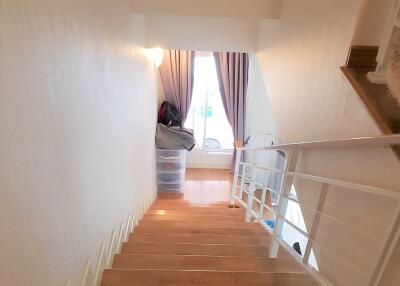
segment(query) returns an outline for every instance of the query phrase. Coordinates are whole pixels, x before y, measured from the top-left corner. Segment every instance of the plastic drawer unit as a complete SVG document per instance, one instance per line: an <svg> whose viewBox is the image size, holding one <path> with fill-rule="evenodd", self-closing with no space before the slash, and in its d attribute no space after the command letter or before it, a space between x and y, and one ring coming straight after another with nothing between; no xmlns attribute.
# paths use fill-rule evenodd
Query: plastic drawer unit
<svg viewBox="0 0 400 286"><path fill-rule="evenodd" d="M156 152L157 178L157 184L158 192L183 192L185 181L186 159L186 150L167 150L157 149Z"/></svg>

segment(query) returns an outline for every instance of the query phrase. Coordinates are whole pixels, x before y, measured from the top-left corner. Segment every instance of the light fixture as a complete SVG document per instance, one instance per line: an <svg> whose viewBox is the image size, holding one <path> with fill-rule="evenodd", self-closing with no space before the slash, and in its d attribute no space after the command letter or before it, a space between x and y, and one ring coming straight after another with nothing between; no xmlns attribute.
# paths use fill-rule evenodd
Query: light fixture
<svg viewBox="0 0 400 286"><path fill-rule="evenodd" d="M160 67L163 61L164 57L164 52L162 48L148 48L150 49L146 49L146 54L148 58L152 61L153 61L154 67L156 69Z"/></svg>

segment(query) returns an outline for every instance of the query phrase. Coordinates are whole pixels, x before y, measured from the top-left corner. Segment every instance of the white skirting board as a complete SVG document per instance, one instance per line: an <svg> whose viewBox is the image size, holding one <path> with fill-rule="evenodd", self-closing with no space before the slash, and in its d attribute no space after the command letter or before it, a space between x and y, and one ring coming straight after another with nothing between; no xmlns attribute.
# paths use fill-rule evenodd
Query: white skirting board
<svg viewBox="0 0 400 286"><path fill-rule="evenodd" d="M232 158L232 152L205 152L193 151L188 153L186 159L186 168L196 168L217 169L230 169Z"/></svg>
<svg viewBox="0 0 400 286"><path fill-rule="evenodd" d="M86 259L82 273L80 284L75 286L100 286L102 278L103 270L107 268L111 268L115 254L120 253L123 243L127 241L131 232L133 232L134 228L143 217L144 214L156 199L157 194L155 191L152 196L140 208L135 210L130 214L128 214L127 219L122 222L116 229L112 231L110 243L107 248L104 242L101 243L96 265L95 263L94 265L90 258ZM68 279L62 286L72 286Z"/></svg>

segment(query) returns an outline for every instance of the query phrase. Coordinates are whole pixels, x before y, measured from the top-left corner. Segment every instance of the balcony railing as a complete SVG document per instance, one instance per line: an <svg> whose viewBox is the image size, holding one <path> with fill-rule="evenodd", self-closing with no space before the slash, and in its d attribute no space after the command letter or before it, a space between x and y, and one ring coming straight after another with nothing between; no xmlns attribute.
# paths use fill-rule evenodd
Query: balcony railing
<svg viewBox="0 0 400 286"><path fill-rule="evenodd" d="M314 149L323 152L353 149L367 151L389 149L400 144L400 135L387 136L279 145L260 148L241 148L237 149L235 172L231 202L241 204L246 210L246 222L257 221L272 235L272 244L270 250L270 257L277 257L279 248L282 247L298 260L321 285L364 285L375 286L379 285L386 267L400 237L400 192L379 187L359 184L330 177L323 177L298 171L297 164L301 154L301 161L310 154L302 154ZM378 222L381 215L377 210L386 210L382 216L382 227L374 231L364 225L373 216ZM332 210L342 210L337 200L338 196L342 198L349 198L354 206L349 210L349 205L343 206L344 215L336 215ZM302 242L300 249L295 249L291 244L294 233ZM294 220L288 215L293 206L300 211L298 220ZM337 266L344 271L329 271ZM368 256L368 261L363 260L364 255ZM297 194L295 186L300 184ZM310 198L316 203L310 204ZM392 160L397 160L394 154ZM303 219L304 225L299 224ZM282 164L275 164L280 160Z"/></svg>

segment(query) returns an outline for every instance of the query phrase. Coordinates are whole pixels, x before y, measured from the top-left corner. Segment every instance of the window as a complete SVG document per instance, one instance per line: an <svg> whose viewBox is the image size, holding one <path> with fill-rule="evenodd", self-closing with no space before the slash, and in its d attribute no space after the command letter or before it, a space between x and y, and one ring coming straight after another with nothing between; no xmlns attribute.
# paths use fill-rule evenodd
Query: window
<svg viewBox="0 0 400 286"><path fill-rule="evenodd" d="M197 143L195 148L198 150L210 151L215 150L232 150L234 141L231 127L227 119L220 94L215 63L212 53L196 53L194 72L194 80L192 101L184 127L194 129L194 135Z"/></svg>

